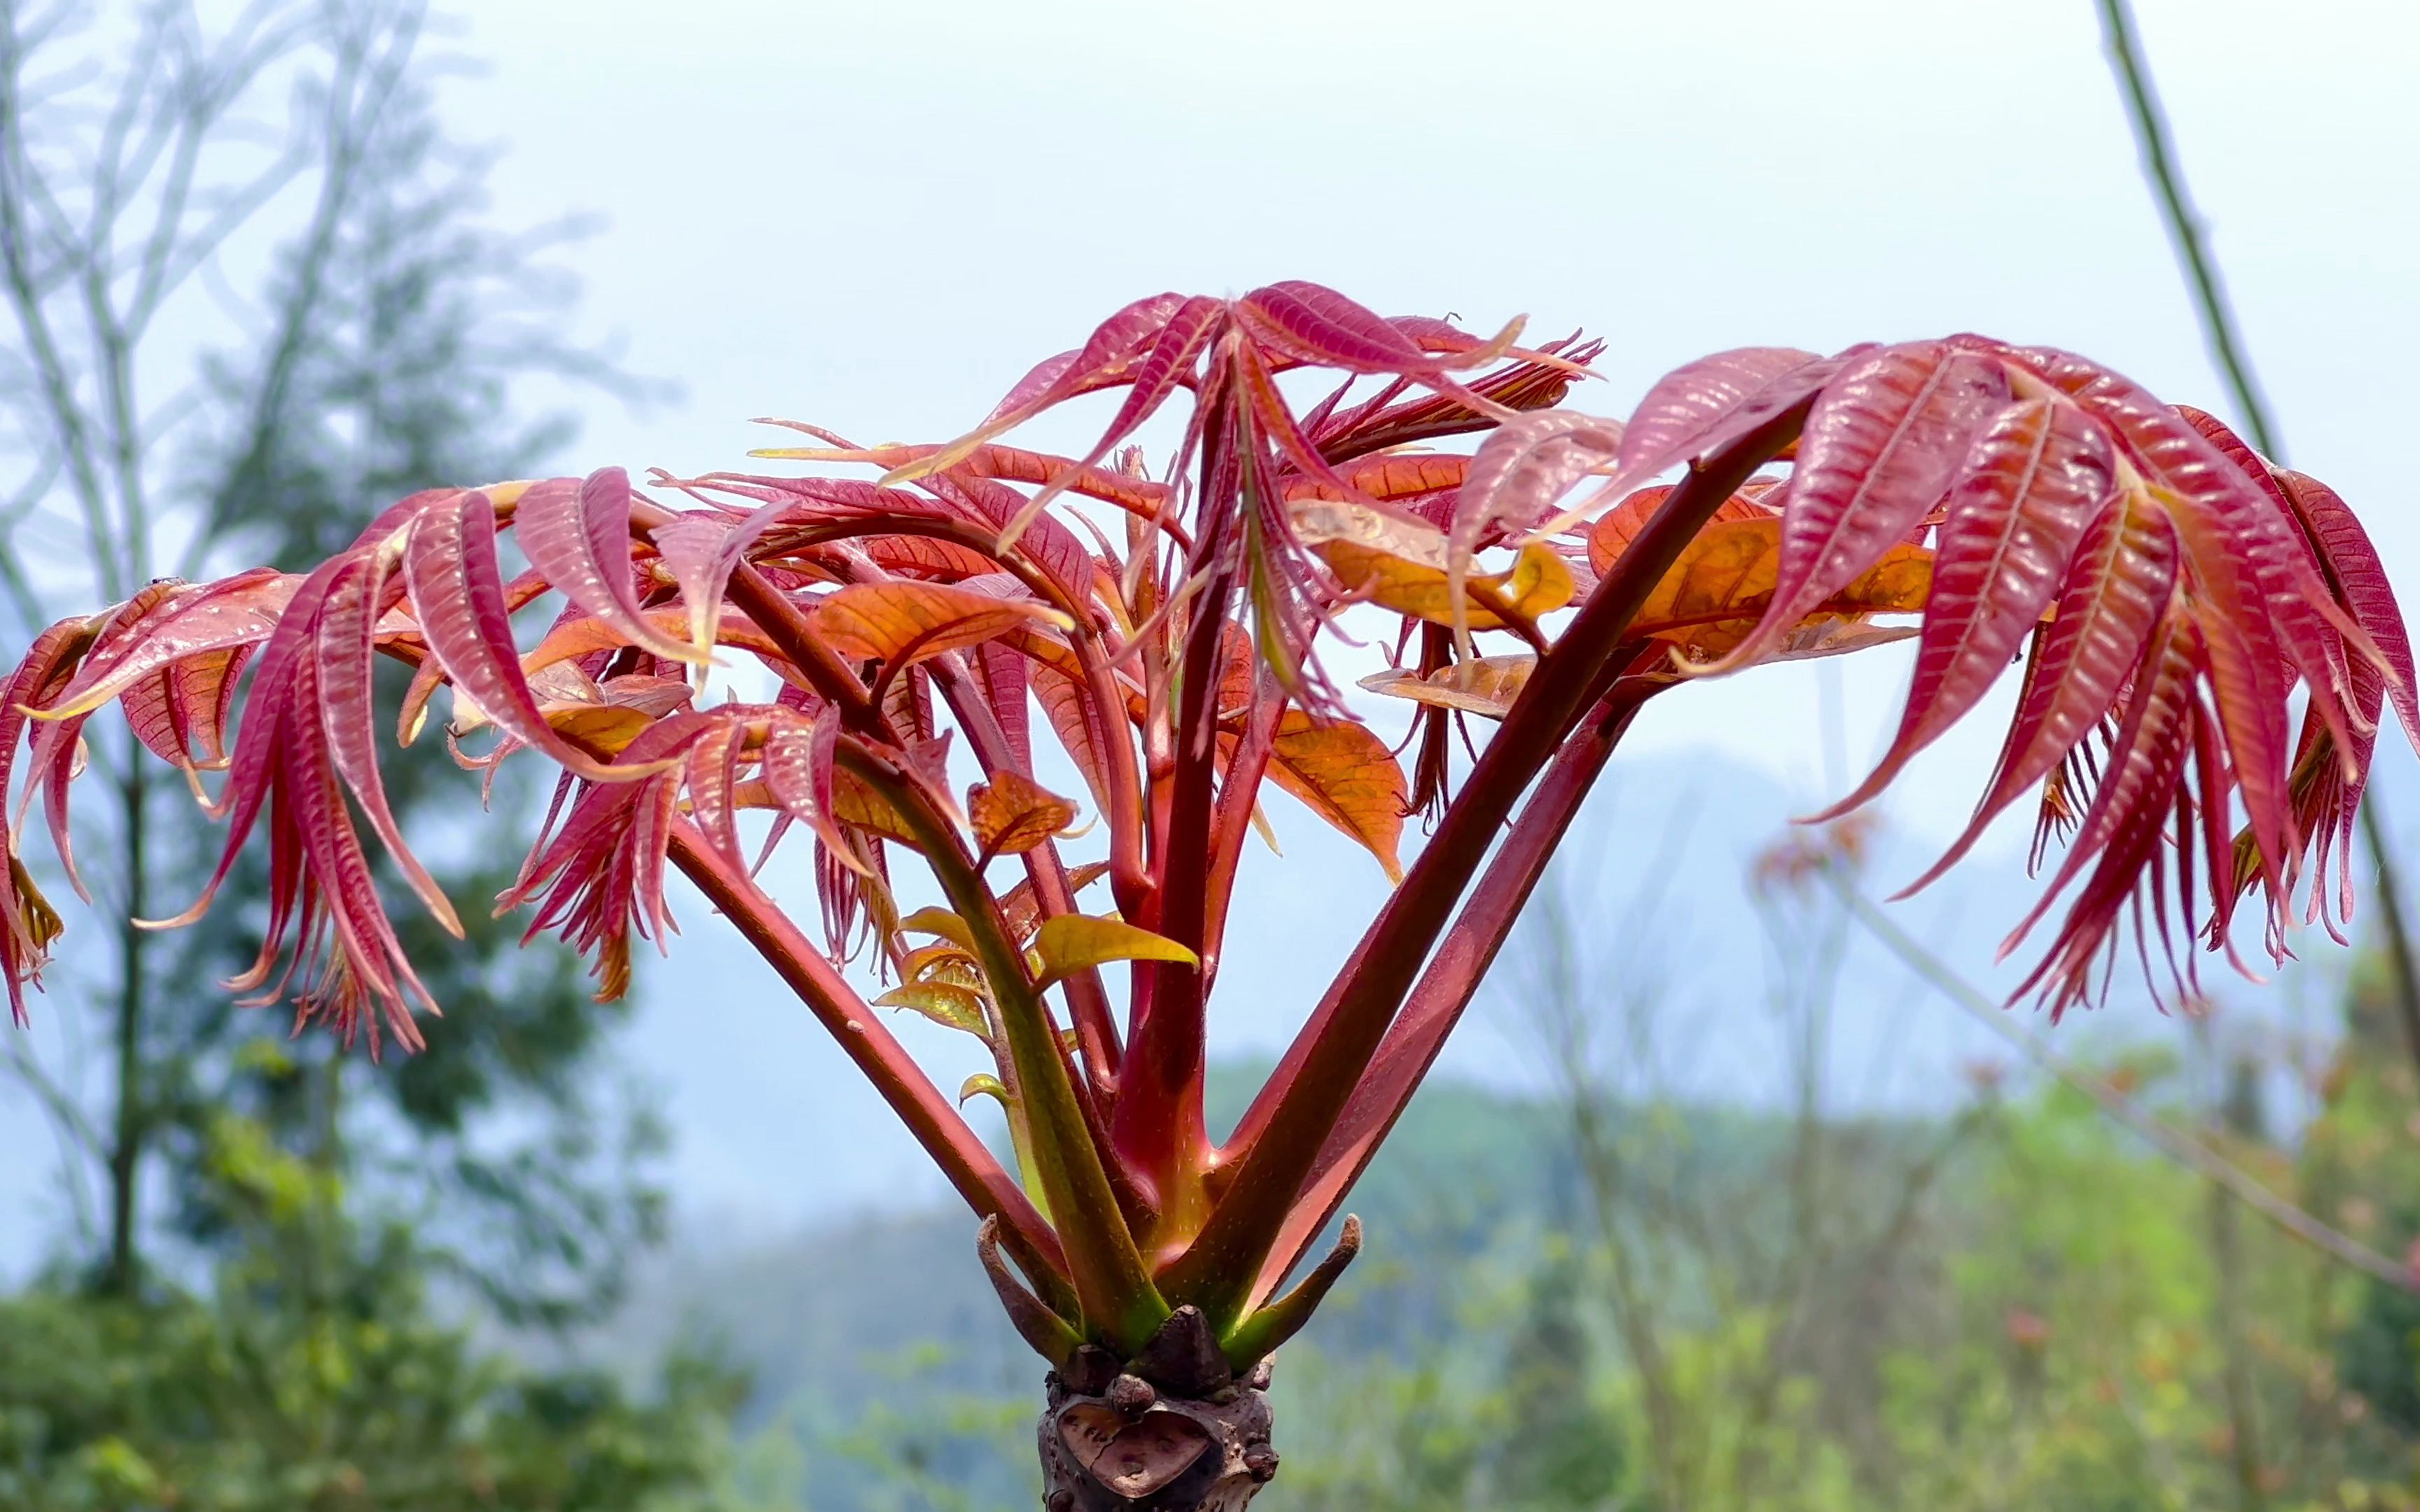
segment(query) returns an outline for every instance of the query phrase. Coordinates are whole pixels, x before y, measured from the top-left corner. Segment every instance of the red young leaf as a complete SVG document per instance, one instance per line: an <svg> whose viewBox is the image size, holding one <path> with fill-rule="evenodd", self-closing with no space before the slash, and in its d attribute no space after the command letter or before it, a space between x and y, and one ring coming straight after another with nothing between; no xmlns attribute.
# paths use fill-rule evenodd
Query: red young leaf
<svg viewBox="0 0 2420 1512"><path fill-rule="evenodd" d="M839 826L835 789L835 765L839 723L837 712L827 705L809 717L783 710L773 717L766 737L762 759L763 777L773 798L788 815L808 824L824 846L825 855L855 871L861 864Z"/></svg>
<svg viewBox="0 0 2420 1512"><path fill-rule="evenodd" d="M1826 385L1809 415L1785 501L1778 578L1772 604L1759 630L1715 667L1746 666L1776 638L1899 544L1946 492L1978 432L2009 400L2008 379L1996 362L1928 342L1888 348L1865 356Z"/></svg>
<svg viewBox="0 0 2420 1512"><path fill-rule="evenodd" d="M403 551L406 579L433 656L442 667L458 690L509 735L537 749L584 779L602 782L635 779L635 769L599 761L561 738L548 724L523 675L515 648L494 544L493 510L485 494L474 491L428 510L413 526ZM664 639L638 614L616 607L611 615L597 615L621 631L630 644L650 644ZM522 509L541 492L533 486Z"/></svg>
<svg viewBox="0 0 2420 1512"><path fill-rule="evenodd" d="M1329 287L1300 281L1289 281L1255 289L1235 302L1236 316L1259 345L1295 361L1367 374L1442 374L1447 365L1394 325Z"/></svg>
<svg viewBox="0 0 2420 1512"><path fill-rule="evenodd" d="M2250 709L2271 705L2280 659L2302 674L2317 705L2342 745L2351 724L2342 705L2348 691L2341 636L2355 642L2358 655L2378 656L2366 634L2335 604L2288 508L2266 485L2265 474L2235 465L2191 423L2122 376L2068 353L2009 348L2006 356L2024 363L2114 430L2143 474L2165 490L2181 544L2195 576L2223 725L2239 764L2253 769L2242 792L2266 862L2273 869L2290 844L2283 795L2270 776L2284 769L2283 718L2247 723Z"/></svg>
<svg viewBox="0 0 2420 1512"><path fill-rule="evenodd" d="M2092 800L2069 841L2062 862L2033 908L2001 946L2002 959L2013 951L2086 864L2125 832L2143 809L2164 817L2171 806L2185 758L2199 656L2192 619L2172 607L2154 627L2134 673L2122 721L2108 747Z"/></svg>
<svg viewBox="0 0 2420 1512"><path fill-rule="evenodd" d="M105 665L89 665L43 715L54 719L92 713L145 679L190 658L240 647L256 647L266 642L303 579L265 569L254 569L196 589L179 598L139 638Z"/></svg>
<svg viewBox="0 0 2420 1512"><path fill-rule="evenodd" d="M1613 460L1623 442L1621 424L1559 409L1525 415L1497 426L1471 459L1457 498L1449 532L1450 570L1457 574L1495 529L1525 530L1538 523L1566 490L1592 470Z"/></svg>
<svg viewBox="0 0 2420 1512"><path fill-rule="evenodd" d="M2120 494L2103 504L2074 554L2050 625L2037 631L2037 652L1993 781L1968 827L1936 864L1898 896L1906 896L1930 884L1970 849L1995 815L2018 794L2054 769L2097 725L2137 664L2153 627L2168 602L2180 568L2175 532L2164 516L2138 496Z"/></svg>
<svg viewBox="0 0 2420 1512"><path fill-rule="evenodd" d="M58 918L35 886L21 858L16 825L10 821L8 797L19 740L27 733L27 709L40 707L70 682L98 626L92 619L72 618L56 622L39 634L0 690L0 857L7 861L8 889L5 916L0 916L0 969L6 969L13 1018L22 1027L27 1021L22 990L29 982L36 982L60 928Z"/></svg>
<svg viewBox="0 0 2420 1512"><path fill-rule="evenodd" d="M896 467L881 480L887 486L953 469L983 444L1066 399L1126 380L1151 342L1189 309L1219 301L1184 297L1171 292L1134 301L1102 322L1081 348L1048 359L1026 373L976 429L954 442Z"/></svg>
<svg viewBox="0 0 2420 1512"><path fill-rule="evenodd" d="M318 708L327 754L413 890L447 932L461 938L463 927L445 895L406 843L384 793L375 748L373 699L375 624L390 600L387 552L375 548L351 559L338 571L319 609L314 648L321 698ZM391 597L400 597L402 585L397 583Z"/></svg>
<svg viewBox="0 0 2420 1512"><path fill-rule="evenodd" d="M654 528L651 534L661 563L678 590L683 606L691 660L709 661L728 580L751 546L788 512L789 504L777 501L737 521L716 514L686 513Z"/></svg>
<svg viewBox="0 0 2420 1512"><path fill-rule="evenodd" d="M626 472L607 467L582 480L556 477L533 485L520 500L515 517L515 536L533 565L575 606L622 631L631 643L669 660L698 660L701 654L680 640L660 635L646 621L631 578L629 524L631 495Z"/></svg>
<svg viewBox="0 0 2420 1512"><path fill-rule="evenodd" d="M2104 434L2071 408L2035 398L2006 409L1978 440L1953 492L1938 538L1921 641L1902 720L1888 752L1863 785L1813 820L1828 820L1871 800L1908 761L1973 707L2008 666L2055 594L2087 525L2115 488L2114 455Z"/></svg>
<svg viewBox="0 0 2420 1512"><path fill-rule="evenodd" d="M703 731L690 747L684 764L683 782L690 795L691 815L701 832L736 872L746 872L749 869L740 848L736 822L737 794L744 732L736 724L722 720Z"/></svg>
<svg viewBox="0 0 2420 1512"><path fill-rule="evenodd" d="M1136 301L1101 322L1081 348L1044 361L1020 379L986 418L984 428L994 434L1012 424L1056 403L1107 380L1106 376L1116 371L1192 300L1171 291Z"/></svg>
<svg viewBox="0 0 2420 1512"><path fill-rule="evenodd" d="M2378 646L2392 682L2387 689L2409 739L2420 748L2420 683L2408 633L2384 567L2366 531L2338 494L2321 482L2297 471L2278 470L2275 478L2299 517L2343 606Z"/></svg>

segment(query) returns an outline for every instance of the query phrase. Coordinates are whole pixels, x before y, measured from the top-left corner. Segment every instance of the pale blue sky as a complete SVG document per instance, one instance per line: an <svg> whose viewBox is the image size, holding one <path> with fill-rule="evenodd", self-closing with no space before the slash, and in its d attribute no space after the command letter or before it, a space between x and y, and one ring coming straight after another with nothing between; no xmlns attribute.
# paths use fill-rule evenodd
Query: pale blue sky
<svg viewBox="0 0 2420 1512"><path fill-rule="evenodd" d="M964 429L1030 362L1072 345L1109 308L1153 289L1227 293L1283 276L1323 280L1388 313L1457 313L1481 328L1527 312L1539 333L1584 326L1610 342L1590 403L1621 414L1656 374L1705 351L1751 342L1814 347L1965 329L2085 349L2172 396L2223 409L2126 133L2089 0L1858 0L1818 6L1733 0L1686 5L1220 0L1216 4L658 3L515 1L470 8L466 46L493 69L451 95L459 127L511 146L495 181L509 213L604 212L612 229L574 254L597 326L626 334L633 365L686 383L686 403L635 421L597 405L586 455L685 471L726 464L757 439L746 416L809 418L861 439L937 439ZM2420 115L2409 94L2420 10L2408 5L2150 0L2141 25L2294 456L2362 505L2399 580L2420 590L2420 527L2400 497L2420 316ZM1814 675L1793 669L1667 701L1637 736L1644 749L1718 748L1810 792L1820 781ZM1901 812L1930 829L1960 817L1998 737L1979 720L1909 782ZM1871 658L1845 674L1852 762L1879 740L1901 664Z"/></svg>
<svg viewBox="0 0 2420 1512"><path fill-rule="evenodd" d="M574 461L696 471L731 464L761 437L749 415L808 418L867 440L935 439L958 432L1035 359L1074 344L1109 308L1160 287L1218 294L1288 276L1322 280L1387 313L1455 313L1483 330L1525 311L1541 335L1583 326L1610 343L1589 406L1621 414L1659 372L1708 350L1749 343L1819 347L1967 329L2085 349L2176 398L2225 409L2136 165L2088 0L1843 0L1831 4L1272 3L805 5L736 0L493 0L460 8L462 49L489 67L444 93L454 129L507 149L491 180L507 224L593 210L607 227L565 258L585 280L584 330L623 338L633 368L680 379L685 398L637 416L597 400ZM2420 331L2420 112L2410 100L2420 15L2411 5L2145 0L2140 20L2194 180L2296 462L2338 485L2372 526L2397 583L2420 597L2420 525L2405 488ZM917 1198L935 1186L833 1053L692 902L672 970L652 970L633 1058L667 1088L687 1202L778 1227L837 1204ZM1885 734L1904 664L1883 655L1833 673L1784 669L1682 691L1644 719L1633 746L1659 782L1696 768L1718 808L1730 784L1761 776L1739 807L1773 817L1823 791L1819 693L1838 677L1841 764L1857 765ZM1373 868L1295 815L1290 860L1255 877L1236 925L1264 964L1230 976L1229 1047L1270 1046L1308 998L1322 911L1366 912L1382 887ZM1920 836L1962 817L1999 733L1980 716L1910 774L1894 812ZM1862 1050L1902 1040L1901 1088L1942 1086L1973 1041L1945 1026L1916 1034L1890 993L1849 1010ZM1711 1026L1700 1081L1749 1080L1770 1055ZM1449 1064L1511 1075L1504 1038L1482 1033ZM1664 803L1634 782L1620 808L1641 829ZM1611 830L1592 854L1652 850ZM9 1137L10 1165L42 1147Z"/></svg>

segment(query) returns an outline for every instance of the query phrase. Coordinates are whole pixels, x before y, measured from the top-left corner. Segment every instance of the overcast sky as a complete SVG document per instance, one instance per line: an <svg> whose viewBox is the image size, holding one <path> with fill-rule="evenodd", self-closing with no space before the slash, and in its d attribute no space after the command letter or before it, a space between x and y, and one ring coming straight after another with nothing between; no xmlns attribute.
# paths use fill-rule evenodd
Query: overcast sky
<svg viewBox="0 0 2420 1512"><path fill-rule="evenodd" d="M452 93L457 127L510 147L494 179L507 215L601 211L610 228L574 254L597 327L625 335L633 366L681 380L686 401L636 419L601 406L582 449L594 459L699 471L763 443L749 416L808 418L862 440L936 440L963 430L1032 361L1076 344L1102 314L1147 291L1236 292L1280 277L1324 281L1387 313L1456 314L1483 330L1526 312L1537 335L1583 326L1610 343L1588 402L1621 414L1657 374L1703 352L1746 343L1816 347L1971 330L2085 349L2173 397L2224 409L2137 166L2088 0L1844 0L1821 6L1713 0L1683 6L1452 0L826 4L515 0L470 8L464 46L491 69ZM2401 496L2420 311L2420 114L2410 98L2420 8L2402 5L2150 0L2141 27L2296 462L2335 482L2366 513L2400 580L2420 582L2420 527ZM1645 748L1720 748L1812 794L1822 776L1814 673L1792 669L1665 701L1637 737ZM1998 736L1979 719L1911 782L1902 816L1931 829L1962 816ZM1902 664L1875 661L1847 673L1851 761L1873 753Z"/></svg>
<svg viewBox="0 0 2420 1512"><path fill-rule="evenodd" d="M565 258L584 278L586 334L620 338L633 369L680 380L685 396L638 415L595 401L575 463L705 471L765 442L751 415L806 418L868 441L954 436L1036 359L1075 344L1108 310L1159 288L1230 294L1281 277L1326 282L1385 313L1452 314L1485 331L1522 312L1539 337L1582 326L1609 343L1586 405L1621 415L1654 376L1703 352L1747 343L1833 347L1968 329L2085 350L2175 398L2226 409L2138 169L2088 0L1856 0L1662 5L1471 0L796 4L796 0L493 0L460 8L459 48L488 67L444 94L453 130L505 149L491 181L505 224L595 211L605 228ZM2145 0L2141 29L2295 463L2335 483L2364 514L2406 594L2420 593L2420 527L2405 489L2420 332L2420 113L2411 101L2420 8L2401 4ZM794 1010L751 989L735 946L692 906L685 968L654 973L636 1055L670 1088L687 1195L783 1224L815 1206L929 1191L911 1155ZM1760 774L1786 802L1807 803L1880 748L1905 666L1885 655L1842 671L1773 670L1662 700L1632 741L1653 773ZM1380 883L1362 858L1306 834L1285 875L1246 900L1238 937L1294 946L1322 907L1374 904ZM1919 837L1962 819L1999 731L1978 716L1904 780L1894 814ZM1281 969L1226 1044L1271 1045L1299 1007ZM1828 763L1818 711L1828 676L1839 714ZM1957 1047L1948 1037L1914 1074L1942 1079ZM801 1152L844 1136L855 1149L830 1164ZM1631 789L1621 811L1650 818L1664 805Z"/></svg>

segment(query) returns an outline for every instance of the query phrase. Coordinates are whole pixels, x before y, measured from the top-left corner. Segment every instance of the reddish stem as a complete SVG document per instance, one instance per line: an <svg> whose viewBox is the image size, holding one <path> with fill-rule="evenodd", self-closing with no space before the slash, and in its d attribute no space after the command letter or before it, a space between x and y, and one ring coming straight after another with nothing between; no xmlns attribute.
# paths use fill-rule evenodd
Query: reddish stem
<svg viewBox="0 0 2420 1512"><path fill-rule="evenodd" d="M1054 1023L1028 974L1023 953L1008 935L994 899L954 830L913 777L876 753L844 738L838 756L842 764L875 789L904 821L951 907L967 925L971 946L997 1006L1029 1128L1037 1172L1060 1235L1068 1276L1078 1296L1088 1329L1118 1349L1136 1350L1169 1315L1136 1244Z"/></svg>
<svg viewBox="0 0 2420 1512"><path fill-rule="evenodd" d="M1232 571L1211 576L1192 608L1183 647L1162 847L1154 856L1160 885L1158 912L1149 927L1193 952L1193 964L1153 963L1137 1003L1111 1134L1119 1161L1149 1185L1160 1216L1154 1238L1159 1246L1190 1239L1209 1209L1201 1178L1213 1151L1204 1120L1206 980L1204 968L1211 899L1219 703L1224 680L1228 606L1236 587ZM1254 433L1220 403L1213 405L1204 425L1204 455L1214 458L1204 478L1211 518L1224 521L1231 512L1215 508L1218 494L1232 489L1247 510L1256 507L1237 461L1222 448L1230 434L1249 449ZM1216 555L1224 542L1220 534L1205 534L1202 550Z"/></svg>
<svg viewBox="0 0 2420 1512"><path fill-rule="evenodd" d="M1540 664L1457 798L1357 952L1331 1011L1301 1031L1311 1041L1200 1237L1162 1279L1166 1295L1202 1304L1220 1329L1229 1326L1252 1288L1311 1169L1435 942L1515 803L1596 695L1605 668L1651 593L1719 504L1762 462L1796 435L1812 396L1699 463L1673 490Z"/></svg>
<svg viewBox="0 0 2420 1512"><path fill-rule="evenodd" d="M1288 702L1264 671L1254 677L1254 697L1247 725L1229 758L1216 822L1213 869L1208 888L1210 911L1202 955L1206 991L1214 991L1224 930L1242 850L1252 826L1257 796L1273 752L1275 736Z"/></svg>
<svg viewBox="0 0 2420 1512"><path fill-rule="evenodd" d="M1641 704L1658 687L1634 684L1616 687L1579 733L1565 743L1458 915L1354 1092L1309 1177L1305 1192L1289 1215L1253 1288L1251 1303L1271 1294L1314 1242L1391 1131L1475 995L1575 816Z"/></svg>
<svg viewBox="0 0 2420 1512"><path fill-rule="evenodd" d="M976 756L987 772L1013 771L1031 779L1032 773L1018 762L992 707L956 653L938 656L927 664ZM1086 1067L1085 1089L1094 1101L1112 1093L1121 1056L1119 1033L1097 969L1088 967L1063 980ZM1055 842L1047 841L1024 853L1022 858L1042 918L1075 912L1074 893Z"/></svg>

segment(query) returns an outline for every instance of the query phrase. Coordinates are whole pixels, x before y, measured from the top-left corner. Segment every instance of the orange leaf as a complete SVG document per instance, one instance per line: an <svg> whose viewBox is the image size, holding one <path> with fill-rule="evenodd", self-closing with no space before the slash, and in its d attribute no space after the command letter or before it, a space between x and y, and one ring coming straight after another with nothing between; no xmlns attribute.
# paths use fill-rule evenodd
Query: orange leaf
<svg viewBox="0 0 2420 1512"><path fill-rule="evenodd" d="M1074 804L1045 790L1012 770L994 773L989 783L974 785L970 794L969 813L979 849L985 856L1022 854L1052 839L1073 823L1077 811Z"/></svg>
<svg viewBox="0 0 2420 1512"><path fill-rule="evenodd" d="M1653 591L1632 624L1634 632L1670 641L1693 660L1711 660L1744 640L1772 598L1778 572L1781 518L1748 501L1734 499L1691 542ZM1810 654L1815 643L1802 633L1844 619L1880 613L1920 613L1931 586L1931 553L1918 547L1903 545L1892 548L1875 566L1830 598L1788 635L1789 658ZM1628 536L1605 529L1622 515L1618 511L1602 522L1591 539L1591 563L1613 563ZM1826 636L1823 654L1851 647Z"/></svg>
<svg viewBox="0 0 2420 1512"><path fill-rule="evenodd" d="M534 678L541 670L558 663L576 660L598 650L622 647L631 643L621 631L595 617L584 616L554 626L535 649L521 658L524 674ZM717 643L777 656L781 654L772 640L745 617L727 610L718 616L713 634ZM650 626L669 636L686 636L689 625L687 610L676 606L647 610L644 617Z"/></svg>
<svg viewBox="0 0 2420 1512"><path fill-rule="evenodd" d="M911 535L866 537L859 543L875 563L892 575L930 580L954 581L999 572L999 563L954 541Z"/></svg>
<svg viewBox="0 0 2420 1512"><path fill-rule="evenodd" d="M1451 580L1443 566L1387 553L1355 542L1335 540L1317 548L1345 587L1381 607L1437 624L1452 624ZM1523 548L1512 572L1470 577L1465 580L1472 601L1465 622L1473 630L1501 628L1506 622L1486 608L1481 592L1507 601L1525 617L1531 620L1568 605L1575 589L1569 567L1549 545L1538 542Z"/></svg>
<svg viewBox="0 0 2420 1512"><path fill-rule="evenodd" d="M1590 532L1589 544L1590 566L1602 577L1673 491L1671 486L1656 486L1631 494L1600 519ZM1776 485L1761 481L1749 483L1715 509L1709 525L1740 520L1778 517L1778 511L1763 502Z"/></svg>
<svg viewBox="0 0 2420 1512"><path fill-rule="evenodd" d="M1412 453L1384 455L1361 458L1339 469L1340 475L1365 497L1381 501L1406 498L1460 487L1471 459L1465 455ZM1316 478L1289 479L1283 489L1288 502L1311 500L1343 501L1346 496L1332 485Z"/></svg>
<svg viewBox="0 0 2420 1512"><path fill-rule="evenodd" d="M834 771L832 788L833 817L840 823L921 851L922 845L907 820L876 790L844 765Z"/></svg>
<svg viewBox="0 0 2420 1512"><path fill-rule="evenodd" d="M1450 665L1425 676L1408 669L1394 669L1360 679L1359 686L1374 693L1500 719L1519 694L1537 664L1535 655L1525 654L1479 657Z"/></svg>
<svg viewBox="0 0 2420 1512"><path fill-rule="evenodd" d="M1067 628L1066 618L1043 605L1028 601L1013 601L939 583L897 580L848 585L824 600L814 612L814 628L842 655L861 660L874 659L902 665L985 641L1037 623Z"/></svg>
<svg viewBox="0 0 2420 1512"><path fill-rule="evenodd" d="M1408 790L1402 769L1385 742L1363 725L1347 720L1320 725L1297 709L1286 714L1274 739L1269 776L1276 783L1340 830L1364 845L1380 861L1390 881L1400 881L1403 873L1398 852Z"/></svg>

